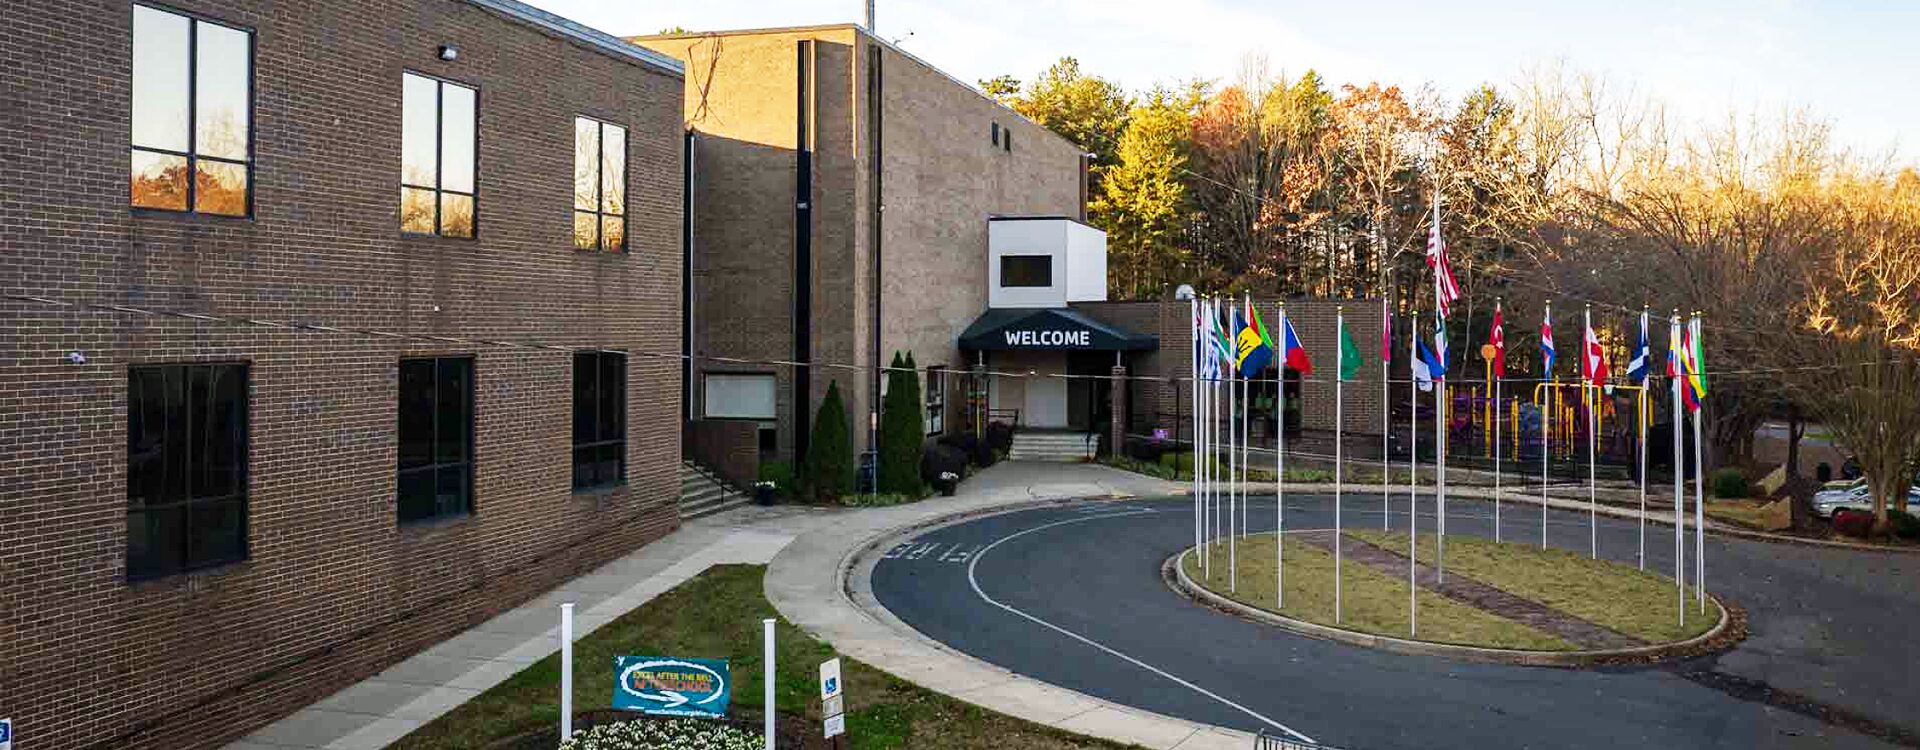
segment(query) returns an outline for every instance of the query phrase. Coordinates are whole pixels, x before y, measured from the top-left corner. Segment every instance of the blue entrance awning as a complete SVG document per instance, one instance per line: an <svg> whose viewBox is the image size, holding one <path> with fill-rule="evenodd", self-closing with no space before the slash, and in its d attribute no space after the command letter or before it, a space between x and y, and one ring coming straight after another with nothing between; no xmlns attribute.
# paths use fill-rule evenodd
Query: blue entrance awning
<svg viewBox="0 0 1920 750"><path fill-rule="evenodd" d="M1123 351L1157 350L1158 337L1134 333L1098 320L1070 308L989 308L962 333L959 342L961 348L970 350Z"/></svg>

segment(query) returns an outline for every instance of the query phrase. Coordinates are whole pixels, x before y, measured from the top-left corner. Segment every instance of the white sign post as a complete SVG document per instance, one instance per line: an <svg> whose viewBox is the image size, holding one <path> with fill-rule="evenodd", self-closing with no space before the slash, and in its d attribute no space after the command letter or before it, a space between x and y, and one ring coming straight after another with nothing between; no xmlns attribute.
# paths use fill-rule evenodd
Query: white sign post
<svg viewBox="0 0 1920 750"><path fill-rule="evenodd" d="M776 698L775 694L776 666L776 619L766 617L763 621L763 657L765 665L763 675L764 699L764 740L765 750L774 750L776 737Z"/></svg>
<svg viewBox="0 0 1920 750"><path fill-rule="evenodd" d="M845 731L844 705L843 694L844 687L841 676L841 664L838 657L819 664L819 682L824 718L824 737L831 739L843 735Z"/></svg>
<svg viewBox="0 0 1920 750"><path fill-rule="evenodd" d="M559 633L561 665L560 712L560 735L563 742L572 735L572 640L574 603L562 603L561 608L561 621ZM0 750L9 750L1 746Z"/></svg>

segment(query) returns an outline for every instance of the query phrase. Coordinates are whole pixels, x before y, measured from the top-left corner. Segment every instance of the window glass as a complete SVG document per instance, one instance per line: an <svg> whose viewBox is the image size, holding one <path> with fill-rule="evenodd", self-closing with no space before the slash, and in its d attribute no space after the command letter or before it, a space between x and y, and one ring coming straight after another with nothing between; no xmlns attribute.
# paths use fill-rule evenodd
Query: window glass
<svg viewBox="0 0 1920 750"><path fill-rule="evenodd" d="M707 418L772 420L776 418L776 377L770 374L743 374L709 373L704 376L704 411Z"/></svg>
<svg viewBox="0 0 1920 750"><path fill-rule="evenodd" d="M626 132L624 128L612 125L604 125L602 131L601 172L601 211L608 214L620 215L625 213L625 164Z"/></svg>
<svg viewBox="0 0 1920 750"><path fill-rule="evenodd" d="M181 152L188 151L189 63L191 18L136 4L133 8L132 70L133 77L132 124L132 145Z"/></svg>
<svg viewBox="0 0 1920 750"><path fill-rule="evenodd" d="M583 117L575 117L574 221L574 246L579 249L624 250L626 229L624 217L626 205L625 168L626 128Z"/></svg>
<svg viewBox="0 0 1920 750"><path fill-rule="evenodd" d="M127 576L134 579L151 578L235 561L246 558L247 375L245 365L167 365L129 368L127 407Z"/></svg>
<svg viewBox="0 0 1920 750"><path fill-rule="evenodd" d="M574 360L574 419L573 488L579 489L618 484L625 481L626 373L627 355L615 352L576 352Z"/></svg>
<svg viewBox="0 0 1920 750"><path fill-rule="evenodd" d="M471 477L473 454L473 359L464 357L401 360L397 398L397 440L396 507L398 520L403 523L470 513L472 508Z"/></svg>
<svg viewBox="0 0 1920 750"><path fill-rule="evenodd" d="M245 31L210 23L199 23L196 30L195 53L195 150L198 155L245 161L248 156L250 70L249 65L249 34Z"/></svg>
<svg viewBox="0 0 1920 750"><path fill-rule="evenodd" d="M135 207L182 211L188 209L188 157L137 150L131 152L131 204Z"/></svg>
<svg viewBox="0 0 1920 750"><path fill-rule="evenodd" d="M402 148L402 184L432 188L437 186L437 145L436 126L438 107L438 82L421 76L403 74Z"/></svg>
<svg viewBox="0 0 1920 750"><path fill-rule="evenodd" d="M470 238L474 236L474 200L472 196L453 193L442 193L440 209L441 234L450 237Z"/></svg>
<svg viewBox="0 0 1920 750"><path fill-rule="evenodd" d="M599 215L593 212L581 211L576 211L574 215L574 244L577 249L590 250L596 248L597 236L596 229L599 223Z"/></svg>
<svg viewBox="0 0 1920 750"><path fill-rule="evenodd" d="M204 213L238 216L247 214L248 178L248 169L246 165L203 159L197 161L195 167L195 210Z"/></svg>
<svg viewBox="0 0 1920 750"><path fill-rule="evenodd" d="M575 131L574 206L577 210L593 211L598 201L598 164L600 144L600 122L585 118L575 118ZM595 245L590 239L583 247L591 248Z"/></svg>
<svg viewBox="0 0 1920 750"><path fill-rule="evenodd" d="M435 193L430 189L403 187L401 191L401 223L403 232L426 234L435 232L436 212L434 197Z"/></svg>
<svg viewBox="0 0 1920 750"><path fill-rule="evenodd" d="M440 187L444 190L470 194L475 192L475 157L476 93L474 89L442 82L441 87L441 141L440 150L441 180Z"/></svg>
<svg viewBox="0 0 1920 750"><path fill-rule="evenodd" d="M1002 287L1047 287L1052 285L1051 274L1051 265L1052 257L1047 255L1003 255L1001 259L1001 268L1000 283Z"/></svg>

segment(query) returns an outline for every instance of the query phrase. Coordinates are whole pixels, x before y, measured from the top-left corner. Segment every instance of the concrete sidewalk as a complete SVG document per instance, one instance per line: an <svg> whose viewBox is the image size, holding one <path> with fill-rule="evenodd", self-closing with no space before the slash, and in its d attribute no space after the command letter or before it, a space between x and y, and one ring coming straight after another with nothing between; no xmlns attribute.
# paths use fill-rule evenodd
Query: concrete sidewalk
<svg viewBox="0 0 1920 750"><path fill-rule="evenodd" d="M671 534L350 687L228 745L226 750L277 750L298 749L371 750L384 747L558 650L559 603L575 602L576 640L716 564L766 563L798 535L847 514L843 511L782 505L772 508L749 507L688 522Z"/></svg>

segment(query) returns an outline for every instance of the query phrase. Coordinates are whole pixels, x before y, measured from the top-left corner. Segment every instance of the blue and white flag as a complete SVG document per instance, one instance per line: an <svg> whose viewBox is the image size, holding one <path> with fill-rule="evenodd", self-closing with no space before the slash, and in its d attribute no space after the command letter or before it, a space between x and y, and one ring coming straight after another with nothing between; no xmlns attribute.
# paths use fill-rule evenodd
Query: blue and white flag
<svg viewBox="0 0 1920 750"><path fill-rule="evenodd" d="M1421 391L1431 391L1435 378L1443 378L1445 374L1445 364L1425 342L1419 342L1417 355L1411 364L1413 378Z"/></svg>
<svg viewBox="0 0 1920 750"><path fill-rule="evenodd" d="M1636 340L1634 345L1627 375L1628 380L1644 383L1649 373L1649 367L1651 359L1650 350L1649 320L1647 311L1643 310L1639 323Z"/></svg>

